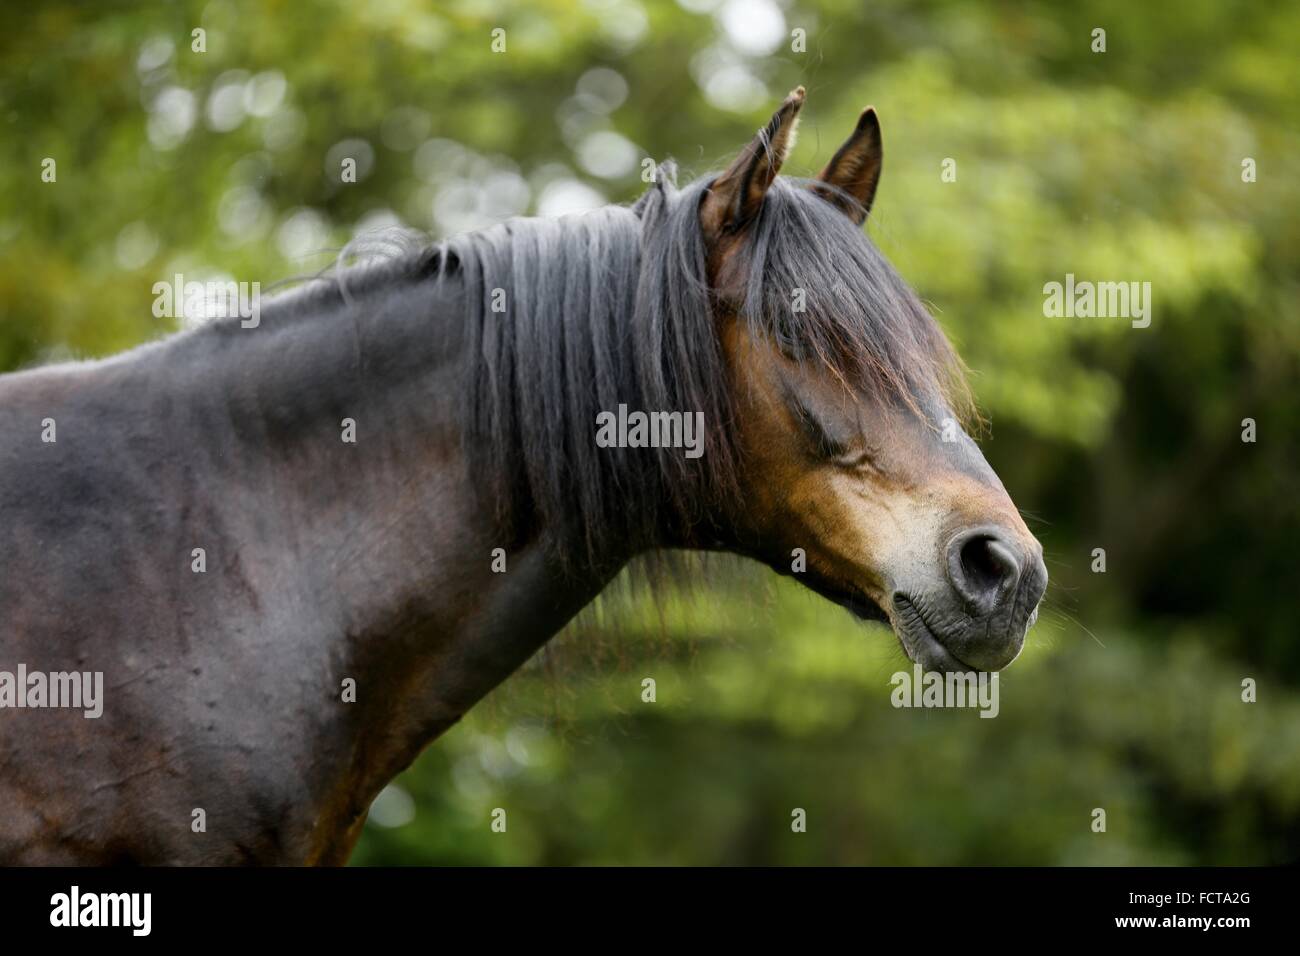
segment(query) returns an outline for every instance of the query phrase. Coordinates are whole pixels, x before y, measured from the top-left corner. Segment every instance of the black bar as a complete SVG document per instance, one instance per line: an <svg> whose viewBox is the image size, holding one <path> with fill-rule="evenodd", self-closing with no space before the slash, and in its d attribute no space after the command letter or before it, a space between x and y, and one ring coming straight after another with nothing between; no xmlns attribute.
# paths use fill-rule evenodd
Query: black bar
<svg viewBox="0 0 1300 956"><path fill-rule="evenodd" d="M830 945L828 932L847 933L846 941L868 942L902 933L927 941L1071 940L1098 936L1183 939L1198 935L1228 944L1257 929L1276 935L1294 927L1297 869L689 869L348 869L330 870L0 869L0 931L6 944L39 938L130 944L143 939L211 944L252 941L396 943L388 934L414 935L410 944L442 949L472 930L486 942L517 935L538 944L554 945L600 930L611 949L639 935L680 942L720 933L734 942L748 938L772 942L778 933L813 933ZM130 925L111 927L51 926L55 894L70 896L75 885L83 907L88 894L149 893L149 934L136 937ZM1241 919L1248 925L1191 925L1177 921ZM1119 920L1151 918L1151 926L1119 925Z"/></svg>

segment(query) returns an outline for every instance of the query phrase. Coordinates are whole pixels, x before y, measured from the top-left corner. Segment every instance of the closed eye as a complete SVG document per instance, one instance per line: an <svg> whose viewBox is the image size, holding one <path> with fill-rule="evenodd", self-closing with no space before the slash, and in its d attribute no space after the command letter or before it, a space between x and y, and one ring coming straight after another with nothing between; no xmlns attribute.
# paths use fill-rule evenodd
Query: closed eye
<svg viewBox="0 0 1300 956"><path fill-rule="evenodd" d="M845 451L838 455L832 456L831 460L835 464L846 469L857 470L865 468L875 469L873 455L869 449L859 448Z"/></svg>
<svg viewBox="0 0 1300 956"><path fill-rule="evenodd" d="M877 464L879 450L864 432L859 410L855 407L824 401L794 388L790 382L786 382L786 401L804 437L809 453L818 460L847 471L860 472L866 470L880 472Z"/></svg>
<svg viewBox="0 0 1300 956"><path fill-rule="evenodd" d="M842 438L831 435L820 419L812 415L806 415L801 418L804 428L816 455L819 459L849 471L876 470L874 450L865 444L862 436L858 435Z"/></svg>
<svg viewBox="0 0 1300 956"><path fill-rule="evenodd" d="M859 447L831 460L835 466L847 472L884 478L887 474L881 468L878 462L877 449L869 447Z"/></svg>
<svg viewBox="0 0 1300 956"><path fill-rule="evenodd" d="M836 418L829 421L804 402L795 398L794 404L797 418L813 453L818 459L848 470L859 470L865 467L874 468L872 450L864 444L863 436Z"/></svg>
<svg viewBox="0 0 1300 956"><path fill-rule="evenodd" d="M833 435L819 417L800 402L797 409L799 422L815 456L822 460L837 462L841 459L855 453L847 440Z"/></svg>

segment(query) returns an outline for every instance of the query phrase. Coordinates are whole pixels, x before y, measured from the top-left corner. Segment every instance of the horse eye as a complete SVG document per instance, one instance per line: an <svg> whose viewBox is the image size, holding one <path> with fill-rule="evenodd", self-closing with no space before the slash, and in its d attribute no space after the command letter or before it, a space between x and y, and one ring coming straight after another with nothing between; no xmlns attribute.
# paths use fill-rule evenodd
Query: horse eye
<svg viewBox="0 0 1300 956"><path fill-rule="evenodd" d="M865 447L857 441L832 436L820 423L814 420L810 429L812 441L818 458L833 465L850 470L854 470L872 464L872 453L870 448Z"/></svg>
<svg viewBox="0 0 1300 956"><path fill-rule="evenodd" d="M808 446L817 459L847 468L860 467L864 462L864 456L869 459L869 449L864 449L858 434L834 417L824 418L806 404L796 399L795 407L798 421L808 442Z"/></svg>
<svg viewBox="0 0 1300 956"><path fill-rule="evenodd" d="M844 451L832 458L833 464L849 470L857 470L875 467L871 450L864 448L857 448Z"/></svg>

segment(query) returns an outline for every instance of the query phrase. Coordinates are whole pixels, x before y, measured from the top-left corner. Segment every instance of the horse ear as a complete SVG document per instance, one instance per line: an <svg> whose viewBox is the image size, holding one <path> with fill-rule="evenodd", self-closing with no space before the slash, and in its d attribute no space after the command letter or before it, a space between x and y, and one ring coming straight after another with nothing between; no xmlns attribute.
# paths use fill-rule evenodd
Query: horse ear
<svg viewBox="0 0 1300 956"><path fill-rule="evenodd" d="M799 86L788 95L769 122L741 152L725 171L710 185L701 204L700 218L706 234L715 236L734 231L750 221L757 215L767 191L776 177L794 141L798 115L805 98L805 87Z"/></svg>
<svg viewBox="0 0 1300 956"><path fill-rule="evenodd" d="M816 181L826 183L837 188L820 190L820 194L839 207L859 226L864 222L872 205L881 173L883 154L879 121L873 108L867 107L861 114L853 132L818 176Z"/></svg>

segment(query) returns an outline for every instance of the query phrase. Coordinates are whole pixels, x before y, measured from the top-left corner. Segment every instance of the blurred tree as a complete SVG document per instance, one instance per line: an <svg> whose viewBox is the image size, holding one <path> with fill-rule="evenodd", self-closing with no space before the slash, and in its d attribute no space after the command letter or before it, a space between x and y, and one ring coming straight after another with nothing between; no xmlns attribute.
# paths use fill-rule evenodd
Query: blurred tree
<svg viewBox="0 0 1300 956"><path fill-rule="evenodd" d="M687 177L719 167L794 84L806 84L810 103L789 172L817 170L868 102L881 112L888 160L869 232L931 304L974 371L974 387L994 426L984 448L1047 546L1065 646L1035 674L1015 677L1017 701L995 725L882 711L887 685L880 662L864 683L838 679L857 665L859 635L824 614L797 627L782 610L802 600L780 589L767 617L676 676L685 697L635 719L628 672L600 673L578 693L528 675L511 683L519 708L475 716L406 781L419 798L416 823L369 837L361 859L951 862L1200 862L1274 859L1297 848L1294 717L1294 687L1253 710L1222 712L1240 670L1294 683L1300 660L1294 625L1300 424L1300 134L1300 6L1263 3L1143 5L1097 0L1070 5L834 0L452 0L446 3L190 2L91 5L56 0L0 9L0 370L58 358L103 356L175 328L152 314L152 286L176 273L264 282L315 273L352 239L396 221L440 235L527 213L550 215L638 195L644 159L678 158ZM1043 285L1065 277L1151 282L1152 323L1044 317ZM666 640L626 637L619 662L673 662L742 611L756 571L735 590L719 585L716 621L698 611ZM489 836L481 801L497 791L523 801L551 822L508 842ZM1098 843L1073 825L1103 790L1131 811L1124 839ZM806 841L775 830L807 777L824 789ZM589 754L517 715L546 713L545 697L569 693L569 729L593 745ZM827 680L802 680L790 667L812 646L837 663ZM689 839L671 829L677 814L696 820ZM1097 547L1107 551L1106 574L1089 570ZM1244 418L1257 422L1257 441L1241 441ZM752 667L757 654L771 654L772 675ZM1123 636L1096 646L1083 629ZM1106 52L1092 52L1095 29L1106 30ZM1195 842L1171 820L1206 831Z"/></svg>

